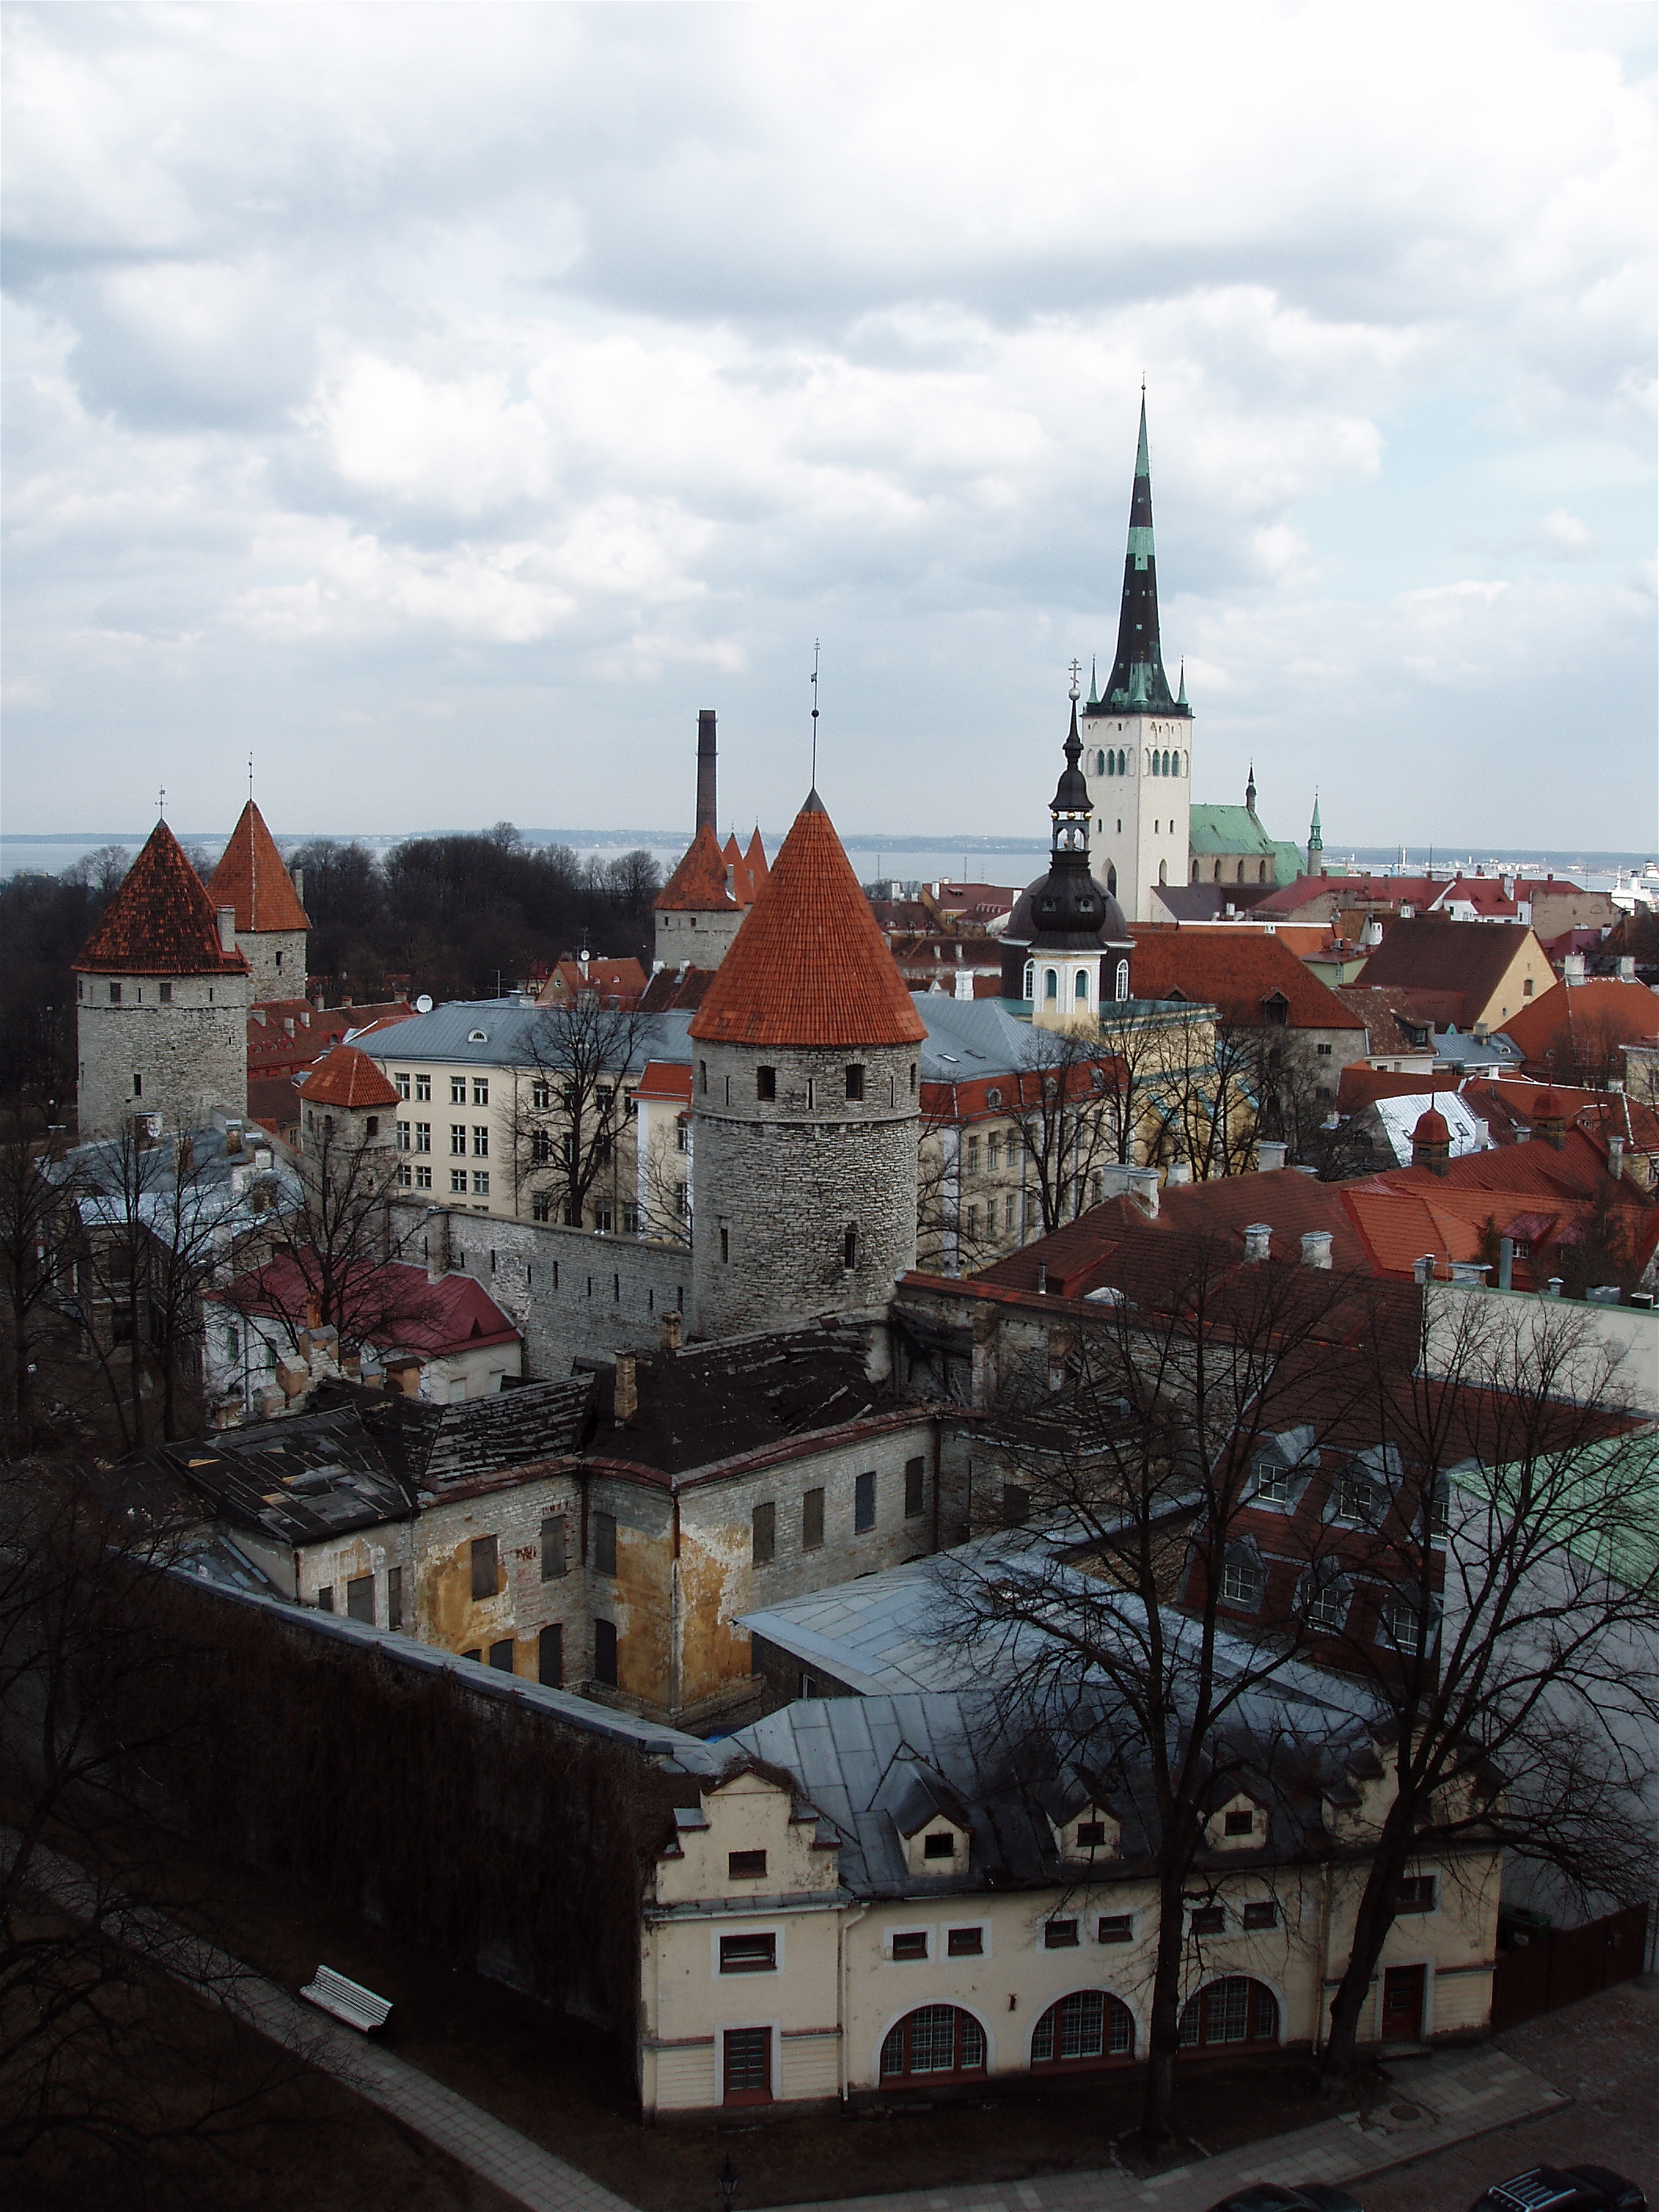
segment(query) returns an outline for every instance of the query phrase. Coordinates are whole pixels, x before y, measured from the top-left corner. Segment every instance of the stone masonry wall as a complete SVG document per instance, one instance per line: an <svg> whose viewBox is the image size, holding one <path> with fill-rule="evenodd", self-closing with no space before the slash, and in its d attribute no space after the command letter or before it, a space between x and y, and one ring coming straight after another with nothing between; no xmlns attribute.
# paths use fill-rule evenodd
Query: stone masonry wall
<svg viewBox="0 0 1659 2212"><path fill-rule="evenodd" d="M653 961L657 967L678 968L688 963L706 970L718 967L733 942L747 910L697 912L658 909L654 916Z"/></svg>
<svg viewBox="0 0 1659 2212"><path fill-rule="evenodd" d="M250 965L250 1001L302 999L306 994L307 944L307 931L237 932L236 944Z"/></svg>
<svg viewBox="0 0 1659 2212"><path fill-rule="evenodd" d="M914 1265L916 1245L919 1048L910 1046L806 1051L743 1048L694 1042L694 1331L701 1339L723 1337L830 1311L878 1307L890 1296L895 1275ZM865 1097L859 1102L845 1097L848 1065L863 1066ZM775 1098L758 1097L757 1069L763 1064L775 1070ZM855 1264L844 1267L844 1237L856 1228Z"/></svg>
<svg viewBox="0 0 1659 2212"><path fill-rule="evenodd" d="M134 1113L160 1113L169 1131L204 1125L213 1109L238 1118L246 1115L248 981L241 975L161 978L77 975L78 1133L82 1140L116 1134ZM120 990L120 1003L111 1003L112 984Z"/></svg>

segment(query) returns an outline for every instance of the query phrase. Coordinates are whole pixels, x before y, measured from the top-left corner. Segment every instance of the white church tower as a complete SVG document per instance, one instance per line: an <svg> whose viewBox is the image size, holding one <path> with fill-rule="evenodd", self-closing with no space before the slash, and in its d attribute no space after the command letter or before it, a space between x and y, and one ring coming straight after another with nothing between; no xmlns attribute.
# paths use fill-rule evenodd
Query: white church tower
<svg viewBox="0 0 1659 2212"><path fill-rule="evenodd" d="M1161 659L1146 405L1143 395L1116 655L1103 696L1092 683L1085 714L1083 769L1094 802L1094 862L1130 924L1170 918L1154 901L1158 886L1185 884L1188 878L1192 717L1182 684L1172 695Z"/></svg>

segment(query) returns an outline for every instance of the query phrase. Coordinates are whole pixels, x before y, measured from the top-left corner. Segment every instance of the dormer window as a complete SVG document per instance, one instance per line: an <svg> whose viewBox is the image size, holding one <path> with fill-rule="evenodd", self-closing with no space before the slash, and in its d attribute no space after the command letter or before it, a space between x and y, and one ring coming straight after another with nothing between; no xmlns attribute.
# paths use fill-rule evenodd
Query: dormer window
<svg viewBox="0 0 1659 2212"><path fill-rule="evenodd" d="M928 1832L924 1838L923 1856L927 1861L953 1860L956 1853L956 1838L954 1832L947 1829Z"/></svg>

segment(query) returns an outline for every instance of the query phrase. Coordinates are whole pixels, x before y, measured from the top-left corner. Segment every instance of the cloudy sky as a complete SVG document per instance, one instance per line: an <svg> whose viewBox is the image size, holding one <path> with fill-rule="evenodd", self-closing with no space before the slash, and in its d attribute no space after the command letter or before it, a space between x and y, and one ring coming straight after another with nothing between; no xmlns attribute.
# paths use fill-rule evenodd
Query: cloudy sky
<svg viewBox="0 0 1659 2212"><path fill-rule="evenodd" d="M1081 6L307 5L17 6L6 10L6 828L131 830L149 819L158 783L183 829L228 825L254 750L265 810L279 831L687 823L696 710L720 711L723 817L783 823L804 793L813 640L823 641L822 788L843 827L923 834L1040 833L1064 724L1066 662L1112 656L1140 378L1147 378L1166 659L1186 659L1198 798L1237 799L1253 755L1270 827L1298 836L1317 784L1329 842L1633 848L1655 839L1654 17L1650 6L1469 0Z"/></svg>

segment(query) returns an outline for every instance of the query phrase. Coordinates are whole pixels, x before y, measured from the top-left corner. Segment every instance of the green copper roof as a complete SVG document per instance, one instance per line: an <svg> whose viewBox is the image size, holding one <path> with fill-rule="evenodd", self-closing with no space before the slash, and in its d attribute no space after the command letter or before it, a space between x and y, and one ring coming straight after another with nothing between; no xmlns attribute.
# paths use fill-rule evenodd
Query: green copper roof
<svg viewBox="0 0 1659 2212"><path fill-rule="evenodd" d="M1242 805L1194 804L1189 811L1189 844L1194 854L1213 856L1272 857L1279 848L1252 811Z"/></svg>

